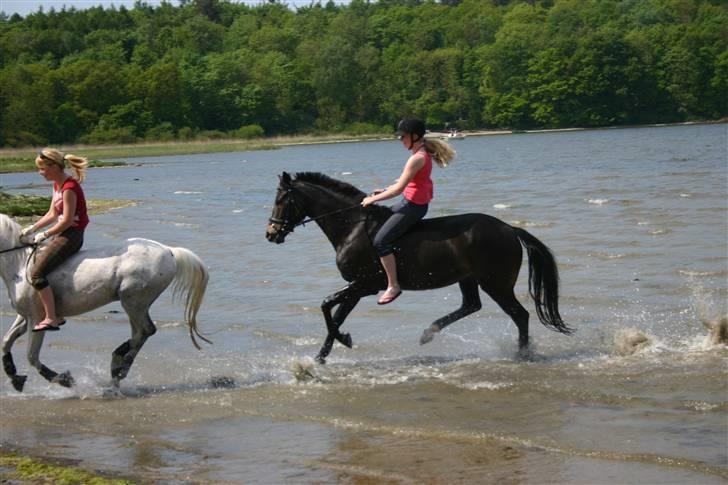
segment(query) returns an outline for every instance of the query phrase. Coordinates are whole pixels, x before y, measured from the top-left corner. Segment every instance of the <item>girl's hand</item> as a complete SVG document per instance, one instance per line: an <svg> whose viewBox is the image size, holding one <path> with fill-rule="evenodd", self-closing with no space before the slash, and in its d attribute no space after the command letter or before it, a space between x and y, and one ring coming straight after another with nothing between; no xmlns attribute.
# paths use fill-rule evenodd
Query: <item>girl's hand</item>
<svg viewBox="0 0 728 485"><path fill-rule="evenodd" d="M381 193L385 191L387 189L376 189L369 195L376 195Z"/></svg>
<svg viewBox="0 0 728 485"><path fill-rule="evenodd" d="M45 231L35 235L33 240L34 244L38 244L43 241L49 237L49 235Z"/></svg>
<svg viewBox="0 0 728 485"><path fill-rule="evenodd" d="M370 205L375 202L375 201L373 196L368 196L364 198L361 203L362 207L366 207Z"/></svg>

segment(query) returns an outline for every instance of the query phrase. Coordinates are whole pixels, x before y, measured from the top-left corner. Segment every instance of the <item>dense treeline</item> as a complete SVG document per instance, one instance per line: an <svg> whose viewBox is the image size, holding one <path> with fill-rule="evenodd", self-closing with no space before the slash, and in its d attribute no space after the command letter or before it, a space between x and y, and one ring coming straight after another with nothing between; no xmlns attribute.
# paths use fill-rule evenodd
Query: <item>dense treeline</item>
<svg viewBox="0 0 728 485"><path fill-rule="evenodd" d="M296 9L275 1L253 6L221 0L182 0L154 7L139 1L134 8L43 11L23 17L0 16L0 146L15 146L75 142L97 143L227 136L240 137L322 131L390 131L393 122L406 113L422 116L433 126L534 128L634 124L720 118L728 115L728 9L727 2L703 0L353 0L347 5L314 1Z"/></svg>

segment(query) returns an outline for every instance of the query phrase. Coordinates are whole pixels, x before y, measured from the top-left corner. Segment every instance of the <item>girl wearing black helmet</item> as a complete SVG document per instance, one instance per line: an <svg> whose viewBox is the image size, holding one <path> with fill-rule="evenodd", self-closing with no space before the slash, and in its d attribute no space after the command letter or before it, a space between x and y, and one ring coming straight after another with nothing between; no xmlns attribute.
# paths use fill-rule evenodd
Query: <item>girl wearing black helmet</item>
<svg viewBox="0 0 728 485"><path fill-rule="evenodd" d="M392 207L393 213L378 231L373 241L387 276L387 289L377 301L381 305L394 301L402 292L398 281L393 242L401 236L415 223L424 217L434 193L431 173L433 160L441 167L446 167L456 154L448 144L439 140L425 139L425 123L419 119L403 119L398 124L397 133L403 144L411 153L398 180L385 189L377 189L362 201L363 208L376 202L393 198L403 194L403 198Z"/></svg>

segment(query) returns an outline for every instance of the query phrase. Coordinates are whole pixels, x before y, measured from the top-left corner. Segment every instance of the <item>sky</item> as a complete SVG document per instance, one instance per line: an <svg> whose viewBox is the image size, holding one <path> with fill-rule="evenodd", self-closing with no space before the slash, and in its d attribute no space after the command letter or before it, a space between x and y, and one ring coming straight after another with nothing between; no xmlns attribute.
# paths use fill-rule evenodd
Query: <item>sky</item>
<svg viewBox="0 0 728 485"><path fill-rule="evenodd" d="M65 4L68 9L72 6L78 10L101 5L105 7L109 7L113 5L117 7L124 6L128 8L133 8L136 0L0 0L0 11L4 12L9 16L16 13L22 16L36 12L42 6L45 11L55 8L57 10L61 10ZM292 7L310 5L314 0L285 0L285 3ZM265 0L232 0L238 3L245 3L251 5L257 5L261 3L265 3ZM163 0L145 0L148 5L159 5ZM170 2L174 5L178 5L178 1L174 0ZM339 0L334 3L347 3L347 1Z"/></svg>
<svg viewBox="0 0 728 485"><path fill-rule="evenodd" d="M128 8L132 8L136 0L0 0L0 10L9 15L16 13L22 16L36 12L42 6L45 12L53 8L60 11L64 5L68 8L72 6L78 9L83 9L100 5L110 7L113 3L117 8L123 5ZM161 3L161 0L150 0L146 2L151 5L157 5ZM177 1L172 3L176 5Z"/></svg>

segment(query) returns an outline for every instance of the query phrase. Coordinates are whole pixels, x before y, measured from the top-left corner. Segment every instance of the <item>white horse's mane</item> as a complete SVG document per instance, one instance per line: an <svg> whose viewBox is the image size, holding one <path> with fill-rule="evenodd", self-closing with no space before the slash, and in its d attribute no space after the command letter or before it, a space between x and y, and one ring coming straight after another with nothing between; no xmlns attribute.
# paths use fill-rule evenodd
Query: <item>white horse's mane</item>
<svg viewBox="0 0 728 485"><path fill-rule="evenodd" d="M9 241L13 241L19 238L20 229L20 225L8 216L4 214L0 213L0 234L7 234Z"/></svg>
<svg viewBox="0 0 728 485"><path fill-rule="evenodd" d="M0 213L0 250L9 249L19 246L21 243L20 238L21 226L7 215ZM20 264L20 261L24 259L29 248L19 250L11 251L0 255L3 259L2 263L3 265L11 263L15 266Z"/></svg>

